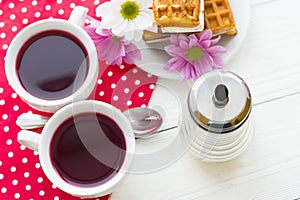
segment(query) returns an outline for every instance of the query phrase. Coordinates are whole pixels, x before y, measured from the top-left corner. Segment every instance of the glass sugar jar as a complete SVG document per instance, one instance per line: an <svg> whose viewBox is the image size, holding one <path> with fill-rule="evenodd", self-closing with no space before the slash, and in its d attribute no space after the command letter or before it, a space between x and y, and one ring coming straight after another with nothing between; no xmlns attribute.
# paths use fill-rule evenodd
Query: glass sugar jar
<svg viewBox="0 0 300 200"><path fill-rule="evenodd" d="M213 70L203 75L193 83L185 103L182 106L182 118L180 122L180 131L191 152L202 160L208 162L222 162L230 160L241 154L248 146L254 131L254 124L252 114L252 100L249 88L245 81L239 76L232 72L221 70Z"/></svg>

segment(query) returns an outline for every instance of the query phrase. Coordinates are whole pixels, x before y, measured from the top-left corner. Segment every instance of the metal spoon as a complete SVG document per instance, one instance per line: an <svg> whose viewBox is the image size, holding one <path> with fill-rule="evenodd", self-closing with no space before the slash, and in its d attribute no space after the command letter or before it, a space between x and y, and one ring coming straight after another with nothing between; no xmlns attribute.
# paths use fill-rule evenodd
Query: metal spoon
<svg viewBox="0 0 300 200"><path fill-rule="evenodd" d="M143 108L139 107L141 108L132 108L125 111L123 113L129 120L134 131L134 134L136 138L140 138L147 137L151 135L161 126L162 122L162 118L160 114L156 111L152 109L148 108Z"/></svg>
<svg viewBox="0 0 300 200"><path fill-rule="evenodd" d="M125 111L123 113L129 120L134 131L135 137L138 138L147 137L151 135L161 126L162 122L162 118L160 114L156 111L152 109L148 108L133 108ZM24 130L39 128L43 127L47 122L49 119L49 117L44 116L37 114L27 113L23 113L17 118L16 123L21 129L26 129Z"/></svg>

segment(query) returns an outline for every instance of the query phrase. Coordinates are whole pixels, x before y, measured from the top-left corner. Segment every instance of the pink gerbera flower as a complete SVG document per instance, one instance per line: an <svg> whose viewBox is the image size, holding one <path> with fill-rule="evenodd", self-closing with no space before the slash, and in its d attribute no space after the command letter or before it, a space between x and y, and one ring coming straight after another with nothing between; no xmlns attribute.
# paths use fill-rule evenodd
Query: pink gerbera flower
<svg viewBox="0 0 300 200"><path fill-rule="evenodd" d="M184 80L192 79L196 79L203 74L213 69L219 69L225 67L221 56L227 52L225 48L216 44L220 39L220 35L218 38L211 40L212 32L209 30L204 30L200 35L192 34L188 36L184 35L171 35L170 39L172 43L171 45L165 47L165 50L169 55L174 56L168 62L165 68L172 71L176 71L180 72Z"/></svg>
<svg viewBox="0 0 300 200"><path fill-rule="evenodd" d="M134 64L135 59L136 60L140 60L141 58L141 54L140 52L135 45L130 42L123 37L117 36L116 36L108 29L103 29L99 31L96 27L90 26L86 26L85 29L92 39L93 40L97 50L98 58L105 61L110 65L121 65L123 60L128 64Z"/></svg>

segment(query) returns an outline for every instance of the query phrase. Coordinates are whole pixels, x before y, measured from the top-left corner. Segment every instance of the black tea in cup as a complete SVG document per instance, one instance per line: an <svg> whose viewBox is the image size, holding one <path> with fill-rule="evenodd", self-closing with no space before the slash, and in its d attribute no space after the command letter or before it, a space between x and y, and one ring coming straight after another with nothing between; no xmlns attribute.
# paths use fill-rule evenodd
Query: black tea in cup
<svg viewBox="0 0 300 200"><path fill-rule="evenodd" d="M60 30L53 30L51 31L44 31L30 38L22 47L17 57L17 69L20 81L23 86L28 92L34 96L42 99L51 100L61 99L69 96L81 86L85 79L87 74L89 63L87 56L87 51L81 41L71 34Z"/></svg>
<svg viewBox="0 0 300 200"><path fill-rule="evenodd" d="M118 173L125 159L126 151L126 143L124 134L115 121L105 115L93 113L83 113L74 116L64 121L57 129L51 142L50 155L54 166L62 178L69 183L81 187L91 187L100 185L108 181Z"/></svg>

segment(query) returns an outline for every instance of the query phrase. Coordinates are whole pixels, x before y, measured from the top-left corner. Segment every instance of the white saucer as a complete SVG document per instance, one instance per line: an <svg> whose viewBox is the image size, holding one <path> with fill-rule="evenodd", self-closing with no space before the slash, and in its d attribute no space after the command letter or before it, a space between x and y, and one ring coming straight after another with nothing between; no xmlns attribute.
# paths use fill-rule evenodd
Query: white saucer
<svg viewBox="0 0 300 200"><path fill-rule="evenodd" d="M171 57L164 51L164 47L170 44L170 41L158 42L156 43L146 44L143 40L138 42L134 42L141 51L142 56L142 60L134 62L136 65L145 71L152 74L162 78L177 80L179 80L182 78L178 72L173 72L165 70L164 67L168 61ZM241 45L247 33L250 15L250 6L248 0L242 0L244 1L236 0L229 0L235 19L238 32L237 36L223 36L218 44L224 46L228 51L223 57L225 65L229 62L236 53Z"/></svg>

